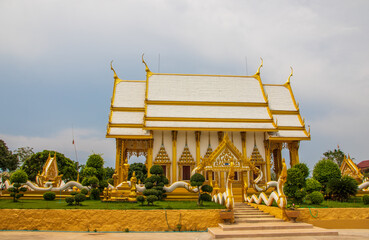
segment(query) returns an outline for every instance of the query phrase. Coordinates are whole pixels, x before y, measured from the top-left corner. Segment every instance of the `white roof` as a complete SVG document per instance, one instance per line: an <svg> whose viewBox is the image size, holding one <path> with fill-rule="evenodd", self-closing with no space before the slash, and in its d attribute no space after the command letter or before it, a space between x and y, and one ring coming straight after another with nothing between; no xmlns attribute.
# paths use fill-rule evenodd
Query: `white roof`
<svg viewBox="0 0 369 240"><path fill-rule="evenodd" d="M164 129L183 130L212 130L217 131L221 130L234 131L264 131L269 133L269 139L283 138L288 139L310 139L310 134L306 132L305 126L298 109L289 83L282 85L263 85L258 76L229 76L174 74L159 74L148 72L147 81L133 81L116 79L115 83L108 128L107 137L151 137L150 130Z"/></svg>

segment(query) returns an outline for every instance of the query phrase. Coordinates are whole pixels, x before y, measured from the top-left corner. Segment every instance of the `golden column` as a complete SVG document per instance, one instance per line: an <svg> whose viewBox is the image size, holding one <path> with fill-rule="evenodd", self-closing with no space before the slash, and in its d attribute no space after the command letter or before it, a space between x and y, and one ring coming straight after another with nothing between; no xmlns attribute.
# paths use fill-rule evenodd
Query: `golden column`
<svg viewBox="0 0 369 240"><path fill-rule="evenodd" d="M277 180L278 179L281 171L282 165L282 144L280 143L274 143L273 149L273 153L274 169L276 176Z"/></svg>
<svg viewBox="0 0 369 240"><path fill-rule="evenodd" d="M178 131L174 131L170 132L172 133L172 183L176 182L177 180L177 151L176 147L177 143L177 139Z"/></svg>
<svg viewBox="0 0 369 240"><path fill-rule="evenodd" d="M126 146L125 148L126 142L122 138L120 146L119 163L119 183L120 183L124 181L124 172L123 174L124 168L123 170L124 166L126 157Z"/></svg>
<svg viewBox="0 0 369 240"><path fill-rule="evenodd" d="M200 163L200 141L201 131L195 131L196 145L196 165L197 167Z"/></svg>
<svg viewBox="0 0 369 240"><path fill-rule="evenodd" d="M298 152L299 148L299 143L298 141L295 141L288 143L288 146L290 154L290 164L292 168L294 165L299 163L299 156Z"/></svg>
<svg viewBox="0 0 369 240"><path fill-rule="evenodd" d="M147 176L149 177L151 176L150 171L151 166L152 168L153 162L153 139L149 139L148 141L147 158L147 169L148 171Z"/></svg>
<svg viewBox="0 0 369 240"><path fill-rule="evenodd" d="M241 136L242 152L242 156L244 157L244 161L243 164L246 165L247 163L247 156L246 139L246 132L240 132ZM245 184L247 184L245 180L247 179L247 175L246 177L247 172L241 172L242 191L242 195L243 197L245 193ZM244 198L242 197L242 202L244 202Z"/></svg>
<svg viewBox="0 0 369 240"><path fill-rule="evenodd" d="M271 181L271 168L270 164L271 160L270 145L270 144L269 140L265 140L264 142L265 154L266 163L267 177L267 182Z"/></svg>
<svg viewBox="0 0 369 240"><path fill-rule="evenodd" d="M247 159L247 155L246 140L246 132L240 132L241 136L242 146L242 154L245 159L246 162Z"/></svg>
<svg viewBox="0 0 369 240"><path fill-rule="evenodd" d="M117 137L116 142L116 159L115 170L118 177L118 184L120 183L119 180L120 182L120 177L122 173L121 172L121 163L122 165L121 158L121 151L122 139L118 139Z"/></svg>
<svg viewBox="0 0 369 240"><path fill-rule="evenodd" d="M220 188L225 188L225 173L226 172L222 171L220 173ZM223 139L224 135L224 132L220 131L218 133L218 144L220 144Z"/></svg>

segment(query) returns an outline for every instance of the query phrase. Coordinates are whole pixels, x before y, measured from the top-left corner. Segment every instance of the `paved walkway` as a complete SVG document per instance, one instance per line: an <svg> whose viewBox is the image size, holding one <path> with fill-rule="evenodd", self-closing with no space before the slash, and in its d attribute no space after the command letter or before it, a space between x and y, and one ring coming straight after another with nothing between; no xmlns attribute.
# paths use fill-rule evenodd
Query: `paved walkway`
<svg viewBox="0 0 369 240"><path fill-rule="evenodd" d="M153 233L103 233L81 232L53 232L31 231L0 231L0 240L26 240L31 239L46 240L50 239L57 240L114 240L118 239L121 240L171 240L173 239L178 240L210 240L211 238L210 234L206 232L185 232L181 233L177 232ZM369 239L369 229L334 229L339 232L339 236L317 237L303 237L279 238L288 240L289 239L314 240L318 239L329 240L348 240ZM259 240L270 239L268 238L257 238ZM236 238L232 238L232 240L239 240Z"/></svg>

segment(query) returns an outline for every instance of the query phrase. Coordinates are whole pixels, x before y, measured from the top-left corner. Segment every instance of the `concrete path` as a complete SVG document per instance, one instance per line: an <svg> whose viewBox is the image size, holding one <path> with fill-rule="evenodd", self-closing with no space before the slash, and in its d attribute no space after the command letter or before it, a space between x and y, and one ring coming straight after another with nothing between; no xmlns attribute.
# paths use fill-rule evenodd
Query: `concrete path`
<svg viewBox="0 0 369 240"><path fill-rule="evenodd" d="M177 232L173 233L174 232L137 233L102 233L80 232L52 232L30 231L0 231L0 240L32 240L30 239L46 240L50 239L57 240L126 240L173 240L171 239L180 240L211 240L211 235L206 232L187 232L181 233ZM285 237L273 239L282 239L287 240L291 239L304 240L315 240L319 239L326 240L350 240L369 239L369 229L334 229L339 232L338 236L295 237L287 238ZM257 240L266 240L271 238L257 238ZM236 238L232 238L232 240L240 240Z"/></svg>

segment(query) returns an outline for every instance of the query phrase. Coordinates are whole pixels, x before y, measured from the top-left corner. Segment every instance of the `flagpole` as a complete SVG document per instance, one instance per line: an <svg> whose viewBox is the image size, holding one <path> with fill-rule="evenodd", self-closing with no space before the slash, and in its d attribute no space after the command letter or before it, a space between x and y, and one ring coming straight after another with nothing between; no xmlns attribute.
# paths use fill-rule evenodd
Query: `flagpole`
<svg viewBox="0 0 369 240"><path fill-rule="evenodd" d="M72 143L74 147L75 154L77 162L77 182L79 182L79 169L78 171L79 164L78 157L76 149L76 145L74 139L74 128L72 124L72 136L73 140Z"/></svg>

